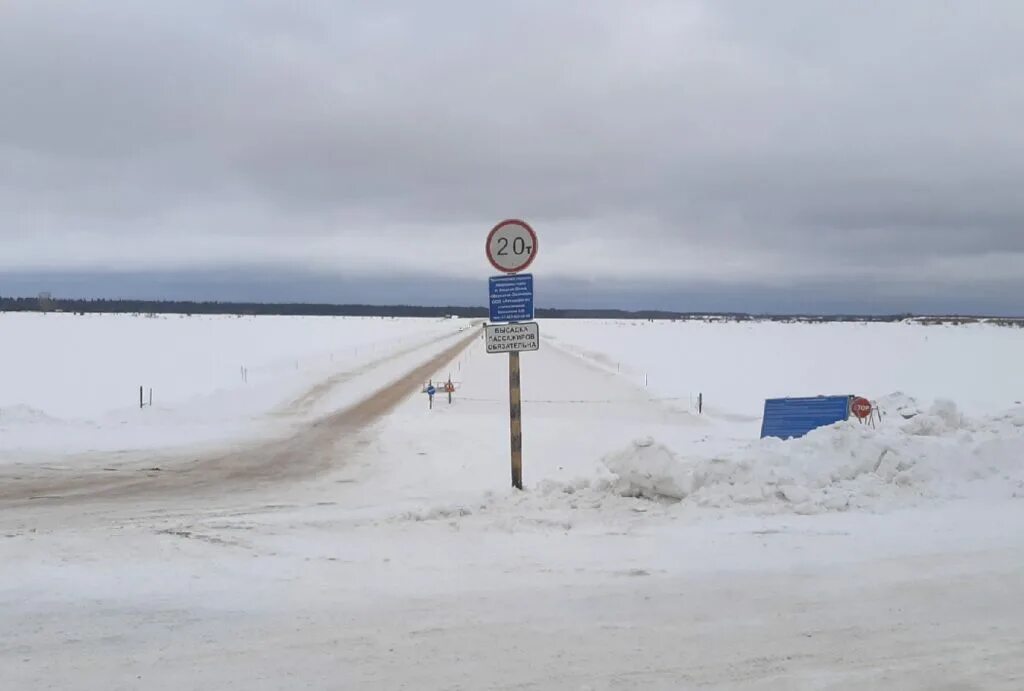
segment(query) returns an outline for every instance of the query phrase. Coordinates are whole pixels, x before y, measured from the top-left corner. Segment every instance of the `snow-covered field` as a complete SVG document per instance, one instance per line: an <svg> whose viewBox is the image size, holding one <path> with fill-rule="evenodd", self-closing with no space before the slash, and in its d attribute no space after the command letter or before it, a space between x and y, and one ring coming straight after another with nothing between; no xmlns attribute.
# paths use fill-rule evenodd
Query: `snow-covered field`
<svg viewBox="0 0 1024 691"><path fill-rule="evenodd" d="M466 326L452 320L374 318L91 315L15 313L0 313L0 458L51 457L54 451L119 451L280 434L288 423L301 422L379 388L391 373L404 371L402 361L384 369L373 366L420 348ZM303 394L337 373L355 376L371 372L362 385L331 392L345 401L325 396L302 402ZM139 386L147 407L139 410Z"/></svg>
<svg viewBox="0 0 1024 691"><path fill-rule="evenodd" d="M21 329L4 347L3 378L15 380L0 402L0 689L427 688L1024 689L1024 367L1024 330L983 326L723 324L545 321L542 351L523 355L524 493L509 489L507 358L487 354L468 322L362 320L0 316L0 325ZM848 422L787 442L757 439L760 406L766 396L859 393L877 400L885 413L877 430ZM93 387L115 379L136 390L144 375L156 382L154 408L141 410ZM460 385L452 405L440 397L431 411L416 381L450 373ZM354 404L418 367L391 407ZM51 364L63 354L85 367L92 360L105 376L75 377L76 367ZM103 422L92 437L80 431L82 419ZM144 358L123 343L136 337L146 343ZM693 409L697 392L706 396L703 416Z"/></svg>
<svg viewBox="0 0 1024 691"><path fill-rule="evenodd" d="M546 333L569 349L661 396L693 401L701 391L710 410L759 416L764 398L853 393L874 399L902 391L923 401L947 398L969 413L998 412L1024 401L1024 367L1020 367L1024 330L987 324L952 326L925 326L913 323L674 322L561 320L550 322Z"/></svg>

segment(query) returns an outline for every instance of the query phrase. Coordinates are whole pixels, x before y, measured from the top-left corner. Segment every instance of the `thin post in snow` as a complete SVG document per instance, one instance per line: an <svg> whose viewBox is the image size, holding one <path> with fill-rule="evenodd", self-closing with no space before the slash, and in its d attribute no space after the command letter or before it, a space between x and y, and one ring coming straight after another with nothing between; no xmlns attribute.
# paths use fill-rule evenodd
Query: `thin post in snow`
<svg viewBox="0 0 1024 691"><path fill-rule="evenodd" d="M148 402L148 406L152 408L153 400L153 389L149 387Z"/></svg>
<svg viewBox="0 0 1024 691"><path fill-rule="evenodd" d="M139 390L139 406L141 410L144 406L144 404L143 391L144 391L143 386L140 385Z"/></svg>
<svg viewBox="0 0 1024 691"><path fill-rule="evenodd" d="M511 471L512 487L523 490L522 473L522 429L521 406L521 379L520 356L518 351L509 352L510 433L511 451Z"/></svg>

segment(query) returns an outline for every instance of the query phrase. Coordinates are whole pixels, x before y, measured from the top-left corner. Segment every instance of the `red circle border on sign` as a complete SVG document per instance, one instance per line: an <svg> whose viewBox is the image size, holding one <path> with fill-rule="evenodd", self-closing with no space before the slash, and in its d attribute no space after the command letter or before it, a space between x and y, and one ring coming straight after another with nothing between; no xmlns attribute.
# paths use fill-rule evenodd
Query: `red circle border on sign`
<svg viewBox="0 0 1024 691"><path fill-rule="evenodd" d="M859 396L854 398L851 404L851 412L858 418L862 420L866 419L871 415L873 408L871 402L867 399Z"/></svg>
<svg viewBox="0 0 1024 691"><path fill-rule="evenodd" d="M523 271L530 266L536 257L539 249L537 234L528 223L519 219L505 219L497 224L488 234L485 246L485 252L488 259L492 266L497 270L503 273L513 274ZM496 233L504 226L514 224L519 225L525 228L531 236L533 244L533 249L528 260L521 266L513 270L505 269L498 264L491 255L490 250L491 241Z"/></svg>

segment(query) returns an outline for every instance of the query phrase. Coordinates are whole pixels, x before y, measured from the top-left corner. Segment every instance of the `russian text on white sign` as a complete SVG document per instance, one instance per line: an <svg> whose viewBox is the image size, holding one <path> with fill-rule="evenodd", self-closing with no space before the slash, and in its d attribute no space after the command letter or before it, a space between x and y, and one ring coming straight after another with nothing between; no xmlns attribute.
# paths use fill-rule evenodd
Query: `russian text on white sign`
<svg viewBox="0 0 1024 691"><path fill-rule="evenodd" d="M489 354L518 352L539 350L539 325L535 322L527 322L525 323L501 324L489 324L485 326L485 333L486 349Z"/></svg>

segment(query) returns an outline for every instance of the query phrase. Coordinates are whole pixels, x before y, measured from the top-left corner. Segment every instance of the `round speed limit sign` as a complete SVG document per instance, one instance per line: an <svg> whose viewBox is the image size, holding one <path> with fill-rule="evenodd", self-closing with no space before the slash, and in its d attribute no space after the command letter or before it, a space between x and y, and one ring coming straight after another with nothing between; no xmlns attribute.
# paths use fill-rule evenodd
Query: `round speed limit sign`
<svg viewBox="0 0 1024 691"><path fill-rule="evenodd" d="M509 219L501 222L492 229L487 238L486 249L487 256L490 262L497 270L507 273L515 273L525 270L533 261L536 256L538 247L537 234L526 222L516 219Z"/></svg>

